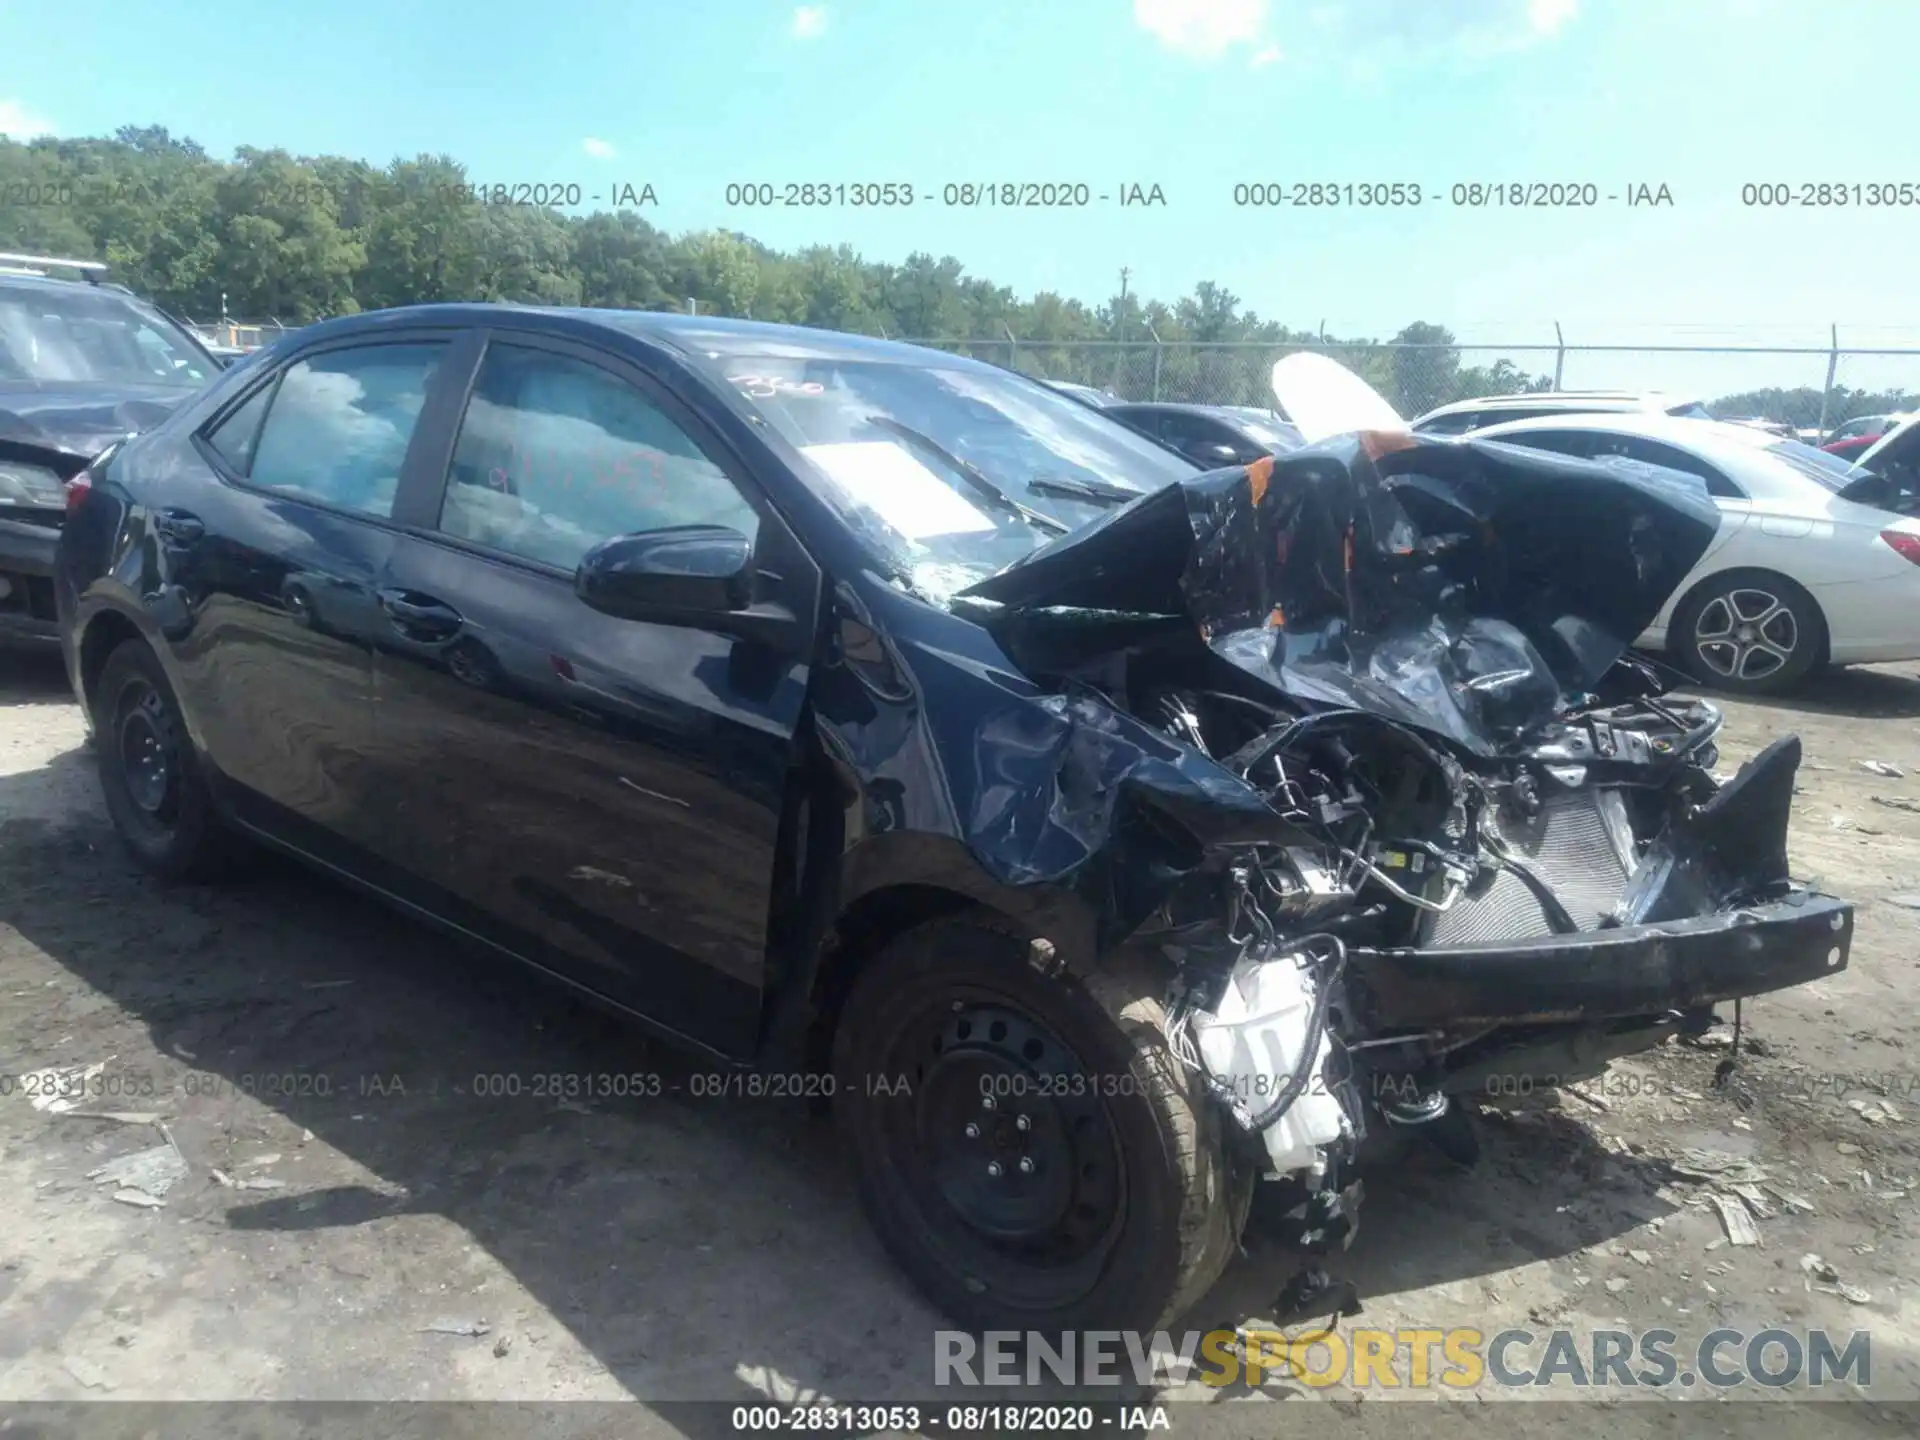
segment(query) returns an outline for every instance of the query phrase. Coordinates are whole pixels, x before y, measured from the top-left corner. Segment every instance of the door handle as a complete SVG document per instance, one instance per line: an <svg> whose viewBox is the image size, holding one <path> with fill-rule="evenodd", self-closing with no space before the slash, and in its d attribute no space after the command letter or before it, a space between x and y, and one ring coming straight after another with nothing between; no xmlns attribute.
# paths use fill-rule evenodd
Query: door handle
<svg viewBox="0 0 1920 1440"><path fill-rule="evenodd" d="M205 526L199 518L187 511L175 508L168 508L155 513L151 527L161 539L171 545L181 546L194 543L204 536Z"/></svg>
<svg viewBox="0 0 1920 1440"><path fill-rule="evenodd" d="M404 635L418 639L449 639L462 628L464 622L459 612L439 601L400 588L379 591L379 600L394 628Z"/></svg>

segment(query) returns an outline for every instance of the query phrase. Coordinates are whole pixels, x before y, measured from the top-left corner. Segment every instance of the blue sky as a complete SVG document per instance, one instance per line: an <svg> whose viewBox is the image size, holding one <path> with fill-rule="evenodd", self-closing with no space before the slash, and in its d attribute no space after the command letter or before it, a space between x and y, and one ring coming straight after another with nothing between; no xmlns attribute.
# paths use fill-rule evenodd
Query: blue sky
<svg viewBox="0 0 1920 1440"><path fill-rule="evenodd" d="M385 160L421 152L455 154L479 181L580 183L592 194L615 182L651 183L661 203L646 216L671 231L727 225L779 246L846 241L874 259L930 249L1013 288L1104 300L1127 265L1135 292L1169 299L1213 278L1266 317L1384 335L1416 317L1448 324L1465 340L1550 339L1557 319L1571 340L1823 344L1831 321L1855 344L1920 344L1920 210L1756 210L1740 203L1745 181L1920 182L1920 131L1905 74L1920 43L1916 0L1043 0L559 0L542 6L499 0L328 0L328 4L0 2L0 131L98 134L125 123L161 123L224 156L240 143ZM969 178L1161 185L1164 210L966 211L923 202L903 211L729 209L728 181L907 181L923 194ZM1594 181L1604 196L1640 182L1671 187L1673 207L1520 212L1434 204L1431 191L1474 180ZM1419 210L1247 210L1232 204L1237 181L1420 182L1430 195ZM1920 389L1920 359L1886 363Z"/></svg>

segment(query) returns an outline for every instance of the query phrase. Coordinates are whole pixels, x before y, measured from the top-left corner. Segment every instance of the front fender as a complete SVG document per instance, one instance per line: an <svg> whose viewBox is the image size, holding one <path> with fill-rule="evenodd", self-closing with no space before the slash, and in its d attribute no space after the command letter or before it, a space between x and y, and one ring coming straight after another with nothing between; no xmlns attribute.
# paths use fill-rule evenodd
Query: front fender
<svg viewBox="0 0 1920 1440"><path fill-rule="evenodd" d="M1097 961L1098 917L1086 902L1070 891L1051 885L1017 885L999 881L986 871L963 842L949 836L903 831L871 835L841 854L837 878L837 909L842 915L879 891L907 887L926 887L962 897L993 910L1026 929L1031 937L1048 940L1068 968L1083 972Z"/></svg>

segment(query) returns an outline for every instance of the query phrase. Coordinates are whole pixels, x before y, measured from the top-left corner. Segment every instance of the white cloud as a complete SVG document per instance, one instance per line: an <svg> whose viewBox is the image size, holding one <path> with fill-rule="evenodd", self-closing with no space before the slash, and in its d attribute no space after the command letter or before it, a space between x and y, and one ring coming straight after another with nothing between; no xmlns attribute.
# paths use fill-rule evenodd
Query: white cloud
<svg viewBox="0 0 1920 1440"><path fill-rule="evenodd" d="M1257 51L1251 58L1249 63L1252 68L1262 68L1280 61L1284 57L1281 47L1276 44L1270 44Z"/></svg>
<svg viewBox="0 0 1920 1440"><path fill-rule="evenodd" d="M793 37L801 39L817 38L826 28L827 10L825 5L810 4L797 6L793 12L790 26Z"/></svg>
<svg viewBox="0 0 1920 1440"><path fill-rule="evenodd" d="M600 138L588 137L581 142L583 152L591 158L599 160L609 160L616 157L616 148L609 142Z"/></svg>
<svg viewBox="0 0 1920 1440"><path fill-rule="evenodd" d="M1578 0L1527 0L1527 18L1532 31L1542 35L1552 34L1575 17L1578 7Z"/></svg>
<svg viewBox="0 0 1920 1440"><path fill-rule="evenodd" d="M23 141L39 136L53 133L54 126L42 116L32 111L21 101L9 99L0 99L0 133L16 141Z"/></svg>
<svg viewBox="0 0 1920 1440"><path fill-rule="evenodd" d="M1309 23L1302 31L1301 45L1315 52L1302 62L1312 65L1322 53L1371 75L1459 62L1481 64L1510 57L1560 37L1581 21L1581 0L1452 0L1426 5L1411 5L1405 0L1341 0L1340 6L1315 5L1304 12Z"/></svg>
<svg viewBox="0 0 1920 1440"><path fill-rule="evenodd" d="M1259 46L1263 42L1268 0L1134 0L1134 22L1170 51L1196 59L1216 59L1235 46Z"/></svg>

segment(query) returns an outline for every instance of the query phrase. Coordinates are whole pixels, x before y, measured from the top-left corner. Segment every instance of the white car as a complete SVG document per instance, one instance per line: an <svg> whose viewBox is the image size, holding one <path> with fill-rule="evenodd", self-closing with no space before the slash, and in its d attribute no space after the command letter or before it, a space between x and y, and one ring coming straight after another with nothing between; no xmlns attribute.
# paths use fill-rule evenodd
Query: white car
<svg viewBox="0 0 1920 1440"><path fill-rule="evenodd" d="M1861 492L1862 470L1816 448L1748 426L1641 413L1550 417L1490 426L1474 431L1472 439L1543 448L1584 458L1620 457L1693 475L1704 481L1723 518L1717 538L1638 642L1648 648L1663 648L1701 681L1735 692L1762 693L1787 688L1818 666L1920 659L1920 521L1842 495Z"/></svg>
<svg viewBox="0 0 1920 1440"><path fill-rule="evenodd" d="M1489 426L1523 419L1597 413L1662 414L1700 419L1713 418L1698 399L1659 392L1595 391L1539 392L1473 398L1441 405L1410 422L1410 428L1421 434L1478 434Z"/></svg>

